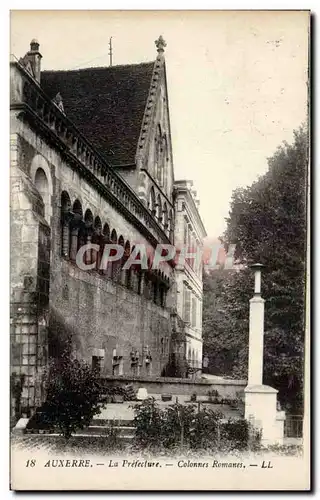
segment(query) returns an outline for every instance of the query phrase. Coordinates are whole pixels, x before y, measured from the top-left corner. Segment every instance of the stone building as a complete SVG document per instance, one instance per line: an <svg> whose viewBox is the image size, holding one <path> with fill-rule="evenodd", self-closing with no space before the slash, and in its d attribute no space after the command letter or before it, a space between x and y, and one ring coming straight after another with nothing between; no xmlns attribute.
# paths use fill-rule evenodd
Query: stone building
<svg viewBox="0 0 320 500"><path fill-rule="evenodd" d="M192 189L194 184L190 181L175 181L174 185L175 195L175 229L174 233L175 241L175 245L177 249L181 248L185 249L185 255L190 254L190 258L185 258L183 264L178 261L175 270L175 277L177 285L177 313L182 318L185 323L184 329L185 335L185 354L189 368L189 373L194 374L201 373L202 365L202 304L203 240L206 235L205 229L199 214L198 209L199 202L196 197L196 192Z"/></svg>
<svg viewBox="0 0 320 500"><path fill-rule="evenodd" d="M180 236L183 219L187 224L198 245L205 233L192 195L186 184L173 181L174 177L164 53L165 43L161 36L156 42L157 56L154 62L139 64L65 71L41 71L41 55L38 41L32 40L29 50L21 60L13 59L10 64L11 84L10 108L11 112L11 356L13 395L23 414L30 414L43 400L42 374L50 357L59 357L67 345L75 355L87 361L100 370L101 375L142 377L167 375L172 356L188 357L201 370L201 269L175 267L175 261L163 262L160 269L152 269L152 256L157 244L173 245ZM124 250L121 261L110 262L105 270L100 268L104 245L117 242ZM137 266L124 270L123 265L138 245L143 245L148 256L148 270ZM191 308L196 298L195 323L181 307L182 287L192 287ZM99 249L85 252L85 263L93 268L89 271L81 269L76 263L77 251L87 243L97 244Z"/></svg>

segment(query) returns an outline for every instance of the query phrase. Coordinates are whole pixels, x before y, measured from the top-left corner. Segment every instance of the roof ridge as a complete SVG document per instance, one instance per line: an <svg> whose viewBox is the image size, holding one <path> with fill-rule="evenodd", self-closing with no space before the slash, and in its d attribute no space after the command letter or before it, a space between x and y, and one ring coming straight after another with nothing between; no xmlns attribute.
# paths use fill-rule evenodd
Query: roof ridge
<svg viewBox="0 0 320 500"><path fill-rule="evenodd" d="M93 66L84 68L68 69L56 69L42 70L41 73L58 73L69 72L67 73L74 72L94 70L111 70L115 68L119 68L137 66L150 65L154 65L155 61L150 61L146 62L127 64L121 64L109 66Z"/></svg>

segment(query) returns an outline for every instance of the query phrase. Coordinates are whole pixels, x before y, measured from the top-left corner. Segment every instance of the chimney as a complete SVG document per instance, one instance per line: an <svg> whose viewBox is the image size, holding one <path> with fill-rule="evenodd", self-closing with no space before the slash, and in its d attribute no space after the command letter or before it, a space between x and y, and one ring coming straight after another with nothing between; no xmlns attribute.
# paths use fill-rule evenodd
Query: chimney
<svg viewBox="0 0 320 500"><path fill-rule="evenodd" d="M30 51L27 52L26 57L27 59L30 63L31 64L34 76L38 83L40 83L41 67L41 60L42 56L40 52L39 51L39 42L35 39L33 39L30 44Z"/></svg>

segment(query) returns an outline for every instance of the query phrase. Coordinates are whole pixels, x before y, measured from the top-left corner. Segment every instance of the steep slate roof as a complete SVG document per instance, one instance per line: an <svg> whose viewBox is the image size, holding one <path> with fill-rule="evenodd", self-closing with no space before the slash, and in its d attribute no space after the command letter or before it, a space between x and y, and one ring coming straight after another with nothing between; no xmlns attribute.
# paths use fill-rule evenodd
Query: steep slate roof
<svg viewBox="0 0 320 500"><path fill-rule="evenodd" d="M108 162L112 165L121 165L134 164L136 151L144 112L151 82L154 62L139 64L60 71L42 71L41 76L41 85L43 89L52 100L59 91L62 97L65 114L77 127Z"/></svg>

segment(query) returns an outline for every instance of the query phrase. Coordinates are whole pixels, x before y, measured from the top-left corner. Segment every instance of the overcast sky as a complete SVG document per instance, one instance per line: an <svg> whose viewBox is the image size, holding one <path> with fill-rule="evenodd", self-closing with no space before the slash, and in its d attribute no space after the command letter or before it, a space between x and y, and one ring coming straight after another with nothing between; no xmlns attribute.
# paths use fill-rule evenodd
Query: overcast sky
<svg viewBox="0 0 320 500"><path fill-rule="evenodd" d="M267 169L266 160L283 140L292 141L293 131L306 119L307 93L308 15L304 12L218 12L185 12L181 11L163 12L55 11L14 11L11 16L11 52L19 58L24 55L32 38L37 38L40 43L43 69L69 69L109 65L108 47L109 37L113 36L113 64L136 63L153 60L157 55L154 41L161 33L167 42L165 54L166 59L175 177L192 179L200 201L200 210L208 235L216 239L223 231L233 189L250 184Z"/></svg>

